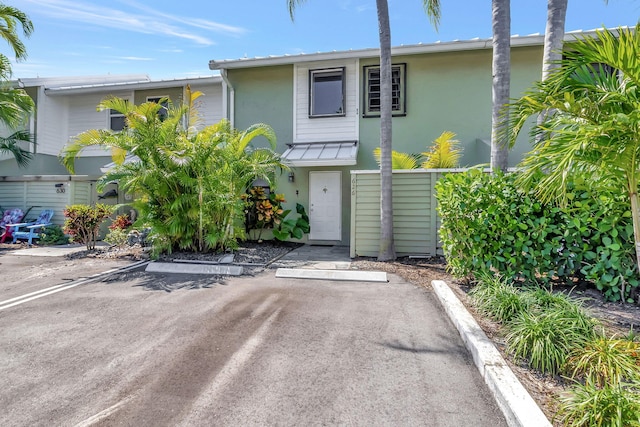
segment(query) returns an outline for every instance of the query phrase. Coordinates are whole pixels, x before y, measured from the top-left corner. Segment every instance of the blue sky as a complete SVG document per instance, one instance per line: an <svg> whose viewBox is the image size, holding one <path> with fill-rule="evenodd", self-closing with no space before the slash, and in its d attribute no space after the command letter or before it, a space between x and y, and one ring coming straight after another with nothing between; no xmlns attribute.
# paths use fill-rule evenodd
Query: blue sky
<svg viewBox="0 0 640 427"><path fill-rule="evenodd" d="M131 0L92 1L86 0L8 0L7 3L27 13L34 24L35 32L25 41L29 59L13 65L15 78L144 73L155 79L163 79L212 75L207 65L210 59L221 59L318 52L376 47L378 43L377 20L374 0L310 0L298 8L294 23L290 20L285 0ZM442 0L442 18L438 33L433 29L418 0L389 0L392 38L392 45L424 43L491 37L491 2L487 0ZM589 29L601 27L634 26L640 17L640 0L610 0L607 6L603 0L569 0L566 30ZM512 5L512 34L544 33L547 0L513 0ZM6 45L0 44L2 51L8 53Z"/></svg>

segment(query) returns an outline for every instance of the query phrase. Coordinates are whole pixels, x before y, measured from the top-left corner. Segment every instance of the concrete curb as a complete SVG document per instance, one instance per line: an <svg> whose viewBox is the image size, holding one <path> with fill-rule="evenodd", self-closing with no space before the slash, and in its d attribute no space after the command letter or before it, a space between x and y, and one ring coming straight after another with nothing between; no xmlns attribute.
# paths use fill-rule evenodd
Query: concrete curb
<svg viewBox="0 0 640 427"><path fill-rule="evenodd" d="M515 427L552 427L549 421L533 399L519 381L504 360L501 355L457 297L444 281L434 280L432 286L440 302L459 332L461 337L467 348L471 353L475 364L503 413L509 425Z"/></svg>
<svg viewBox="0 0 640 427"><path fill-rule="evenodd" d="M387 276L386 272L350 270L334 270L308 269L278 268L275 277L278 278L289 278L312 279L323 280L346 281L380 282L388 282Z"/></svg>

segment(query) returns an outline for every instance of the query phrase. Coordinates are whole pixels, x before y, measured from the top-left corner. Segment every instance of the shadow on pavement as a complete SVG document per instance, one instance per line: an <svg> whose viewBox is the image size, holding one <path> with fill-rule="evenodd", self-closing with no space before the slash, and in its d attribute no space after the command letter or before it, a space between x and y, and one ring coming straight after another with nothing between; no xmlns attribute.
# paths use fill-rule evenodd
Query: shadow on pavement
<svg viewBox="0 0 640 427"><path fill-rule="evenodd" d="M143 271L130 272L112 275L102 281L106 283L120 281L125 281L134 282L133 287L140 287L150 291L163 291L168 293L179 290L193 290L214 288L218 285L226 285L224 278L220 276L187 274L176 274L164 273L160 274L152 273L147 273Z"/></svg>

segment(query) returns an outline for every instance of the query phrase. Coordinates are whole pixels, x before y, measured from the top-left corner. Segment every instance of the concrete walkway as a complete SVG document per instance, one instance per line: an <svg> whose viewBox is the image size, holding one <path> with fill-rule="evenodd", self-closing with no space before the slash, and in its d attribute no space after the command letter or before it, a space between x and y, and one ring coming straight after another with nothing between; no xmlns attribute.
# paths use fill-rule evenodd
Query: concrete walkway
<svg viewBox="0 0 640 427"><path fill-rule="evenodd" d="M493 344L484 333L475 320L444 281L434 281L432 285L435 293L451 321L456 327L465 345L472 355L475 364L510 426L543 427L552 425L514 374ZM350 270L349 248L345 246L323 246L305 245L292 251L273 264L288 269L326 270L327 279L332 279L331 269L342 269ZM307 277L311 279L317 279L317 273L310 271ZM305 278L303 274L295 277Z"/></svg>

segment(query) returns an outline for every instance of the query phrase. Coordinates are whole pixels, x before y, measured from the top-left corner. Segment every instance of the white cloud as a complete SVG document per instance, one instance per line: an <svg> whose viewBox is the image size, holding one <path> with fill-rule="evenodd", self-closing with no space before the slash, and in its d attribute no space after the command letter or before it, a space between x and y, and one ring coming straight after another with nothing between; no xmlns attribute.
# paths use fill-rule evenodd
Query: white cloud
<svg viewBox="0 0 640 427"><path fill-rule="evenodd" d="M115 58L118 59L129 61L152 61L156 59L154 58L145 57L127 56L123 56Z"/></svg>
<svg viewBox="0 0 640 427"><path fill-rule="evenodd" d="M34 12L62 21L78 22L95 26L146 34L161 34L167 36L191 41L196 44L206 46L216 44L205 34L213 32L236 36L244 34L246 29L197 18L193 18L170 15L139 4L135 2L129 1L122 3L127 6L119 9L101 6L81 1L59 0L21 0L34 6Z"/></svg>

